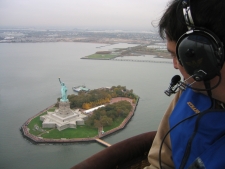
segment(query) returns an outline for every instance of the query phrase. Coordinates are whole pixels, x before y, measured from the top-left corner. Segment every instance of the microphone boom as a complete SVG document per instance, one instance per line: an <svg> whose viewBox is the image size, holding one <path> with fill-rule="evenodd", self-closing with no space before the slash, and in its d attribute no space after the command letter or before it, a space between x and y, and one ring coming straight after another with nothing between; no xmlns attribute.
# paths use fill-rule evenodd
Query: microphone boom
<svg viewBox="0 0 225 169"><path fill-rule="evenodd" d="M178 84L178 83L181 79L182 78L178 75L175 75L171 80L171 81L170 85L167 90L164 91L164 92L167 96L171 96L172 94L176 93L176 91L178 87L177 86L174 90L174 86Z"/></svg>

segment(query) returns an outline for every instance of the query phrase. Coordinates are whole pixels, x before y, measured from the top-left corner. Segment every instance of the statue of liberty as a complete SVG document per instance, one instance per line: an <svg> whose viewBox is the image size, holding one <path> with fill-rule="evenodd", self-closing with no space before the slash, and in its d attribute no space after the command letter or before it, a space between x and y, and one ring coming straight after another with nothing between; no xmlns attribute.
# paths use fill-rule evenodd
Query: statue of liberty
<svg viewBox="0 0 225 169"><path fill-rule="evenodd" d="M67 102L68 101L67 96L67 88L63 82L62 83L59 77L59 81L61 85L61 93L62 95L60 101L65 102Z"/></svg>

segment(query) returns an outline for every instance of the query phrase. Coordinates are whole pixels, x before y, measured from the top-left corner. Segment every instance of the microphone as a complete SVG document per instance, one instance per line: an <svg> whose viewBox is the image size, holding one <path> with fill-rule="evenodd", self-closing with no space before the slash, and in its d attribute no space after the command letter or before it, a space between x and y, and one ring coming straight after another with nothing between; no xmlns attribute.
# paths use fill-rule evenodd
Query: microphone
<svg viewBox="0 0 225 169"><path fill-rule="evenodd" d="M170 85L167 90L164 91L164 92L167 96L171 96L169 95L176 93L176 91L178 87L177 86L174 90L174 86L178 84L178 83L181 79L182 78L178 75L175 75L171 80Z"/></svg>

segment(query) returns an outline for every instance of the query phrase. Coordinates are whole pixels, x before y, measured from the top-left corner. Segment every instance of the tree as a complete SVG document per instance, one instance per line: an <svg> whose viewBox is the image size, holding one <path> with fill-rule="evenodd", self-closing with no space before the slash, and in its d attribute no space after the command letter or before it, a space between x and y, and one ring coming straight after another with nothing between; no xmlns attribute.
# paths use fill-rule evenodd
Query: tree
<svg viewBox="0 0 225 169"><path fill-rule="evenodd" d="M92 117L90 116L85 120L85 124L88 126L92 127L94 125L94 121Z"/></svg>
<svg viewBox="0 0 225 169"><path fill-rule="evenodd" d="M119 101L119 102L108 105L105 107L100 108L94 111L92 115L88 117L87 123L85 123L93 126L93 127L97 127L106 126L112 125L113 121L117 119L115 118L122 117L126 117L132 109L130 102L126 101Z"/></svg>
<svg viewBox="0 0 225 169"><path fill-rule="evenodd" d="M106 116L105 114L105 116L101 116L100 118L100 122L102 126L108 126L112 125L113 122L111 118Z"/></svg>
<svg viewBox="0 0 225 169"><path fill-rule="evenodd" d="M94 120L94 127L97 128L101 127L102 125L100 121L98 120Z"/></svg>

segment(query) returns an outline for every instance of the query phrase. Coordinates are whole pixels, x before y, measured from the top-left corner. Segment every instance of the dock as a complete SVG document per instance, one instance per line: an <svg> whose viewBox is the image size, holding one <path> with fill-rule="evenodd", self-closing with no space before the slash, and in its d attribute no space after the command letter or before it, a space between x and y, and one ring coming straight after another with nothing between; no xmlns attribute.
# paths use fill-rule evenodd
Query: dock
<svg viewBox="0 0 225 169"><path fill-rule="evenodd" d="M105 146L109 147L112 146L108 143L98 138L96 139L95 140L101 144L105 145Z"/></svg>
<svg viewBox="0 0 225 169"><path fill-rule="evenodd" d="M173 63L170 59L169 61L165 60L161 59L163 60L144 60L130 59L111 59L111 61L124 61L139 62L145 62L160 63L167 63L172 64Z"/></svg>

